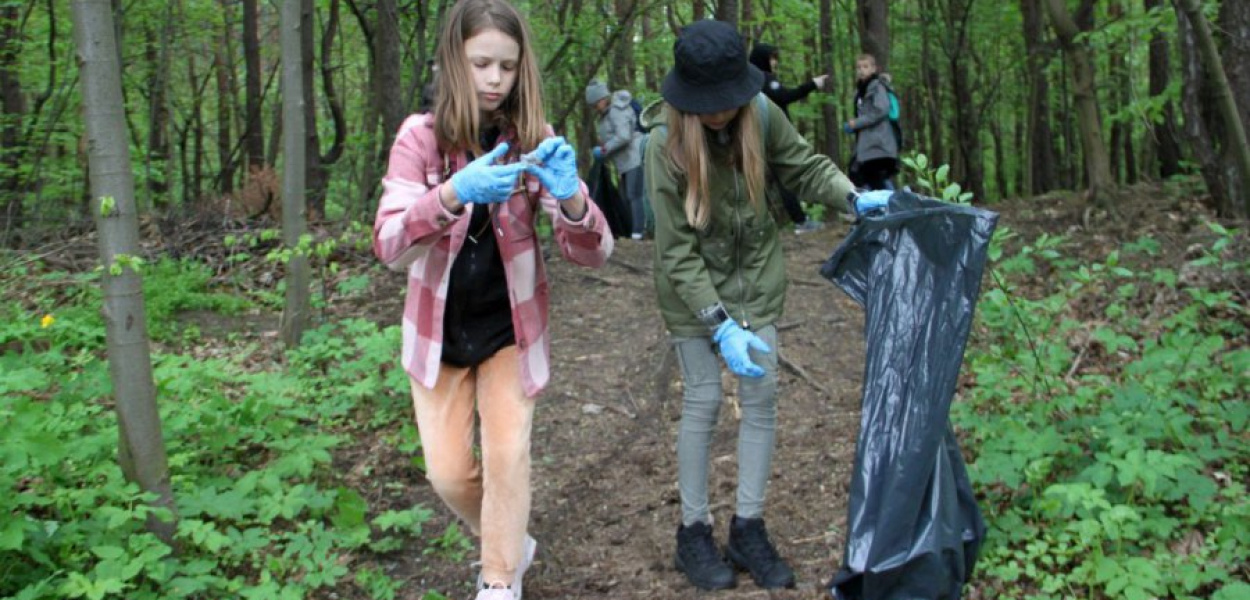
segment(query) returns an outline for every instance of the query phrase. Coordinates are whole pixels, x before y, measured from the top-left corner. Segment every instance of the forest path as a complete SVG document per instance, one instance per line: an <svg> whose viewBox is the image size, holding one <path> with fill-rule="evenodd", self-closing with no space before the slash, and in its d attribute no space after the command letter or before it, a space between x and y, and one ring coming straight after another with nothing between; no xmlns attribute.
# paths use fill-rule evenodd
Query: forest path
<svg viewBox="0 0 1250 600"><path fill-rule="evenodd" d="M680 512L676 482L675 445L681 405L680 379L654 299L652 242L620 239L608 266L591 271L555 258L550 260L553 379L538 401L533 436L533 506L530 532L540 542L538 559L526 578L526 599L625 598L677 599L700 596L671 565ZM840 563L847 494L853 462L863 358L862 311L838 289L818 275L819 267L846 234L849 225L838 221L821 231L797 236L789 229L782 230L790 283L785 314L779 324L782 361L779 397L778 443L765 518L774 541L798 574L799 588L769 593L756 587L745 573L740 575L738 589L714 593L716 598L828 598L824 586ZM397 599L417 600L433 589L455 599L472 597L474 551L465 556L412 549L373 558L388 574L404 583ZM718 540L723 544L735 503L737 419L726 405L714 440L710 490ZM375 455L373 476L405 483L401 503L420 503L435 510L435 518L425 526L426 536L438 535L451 519L417 471Z"/></svg>

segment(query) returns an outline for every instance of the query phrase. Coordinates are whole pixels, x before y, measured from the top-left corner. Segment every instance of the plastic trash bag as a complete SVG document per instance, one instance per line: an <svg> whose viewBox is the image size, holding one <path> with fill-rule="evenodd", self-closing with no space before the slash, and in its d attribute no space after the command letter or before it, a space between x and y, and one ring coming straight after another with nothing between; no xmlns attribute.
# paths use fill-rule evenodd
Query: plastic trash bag
<svg viewBox="0 0 1250 600"><path fill-rule="evenodd" d="M604 159L595 159L587 176L587 184L591 199L600 209L604 216L610 230L614 238L628 237L632 230L632 222L631 213L617 187L613 184L610 171Z"/></svg>
<svg viewBox="0 0 1250 600"><path fill-rule="evenodd" d="M865 309L866 360L861 421L849 501L848 532L842 567L829 583L830 592L839 600L878 600L957 599L970 579L985 529L957 442L949 424L949 412L972 320L990 240L998 219L997 213L900 192L893 195L886 213L862 218L820 271Z"/></svg>

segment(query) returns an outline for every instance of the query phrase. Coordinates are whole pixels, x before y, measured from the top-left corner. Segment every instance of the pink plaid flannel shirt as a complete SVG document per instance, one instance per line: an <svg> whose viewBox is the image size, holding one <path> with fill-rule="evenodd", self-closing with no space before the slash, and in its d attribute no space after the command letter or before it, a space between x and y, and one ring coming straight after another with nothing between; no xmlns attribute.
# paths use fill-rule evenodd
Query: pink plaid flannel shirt
<svg viewBox="0 0 1250 600"><path fill-rule="evenodd" d="M468 164L466 153L444 158L438 149L430 114L408 116L402 126L392 147L374 228L374 252L388 267L409 273L402 325L402 367L422 386L433 389L439 372L442 349L444 313L451 267L465 241L472 211L470 206L457 215L445 210L437 196L445 177ZM558 207L558 203L531 174L524 175L525 193L519 192L500 205L492 221L508 282L514 331L521 361L522 379L526 396L534 397L549 381L548 286L538 237L535 230L537 204L530 199L536 195L553 222L555 240L563 256L572 263L593 267L603 266L613 249L613 240L602 213L591 200L585 182L580 189L586 199L587 213L578 221L570 221ZM505 134L499 142L507 141L512 136Z"/></svg>

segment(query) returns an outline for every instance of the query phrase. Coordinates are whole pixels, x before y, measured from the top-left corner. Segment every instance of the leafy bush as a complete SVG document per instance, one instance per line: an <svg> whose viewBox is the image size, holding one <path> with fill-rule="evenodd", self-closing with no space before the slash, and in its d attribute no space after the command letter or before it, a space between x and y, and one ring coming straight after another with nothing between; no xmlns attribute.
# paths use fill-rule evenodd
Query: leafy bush
<svg viewBox="0 0 1250 600"><path fill-rule="evenodd" d="M1202 256L1179 269L1134 269L1127 259L1157 253L1158 243L1146 238L1110 254L1101 262L1086 264L1063 254L1064 239L1043 236L1007 258L996 241L992 279L979 305L976 342L966 361L969 385L951 413L971 455L969 470L992 528L978 569L987 580L982 587L1015 598L1234 598L1246 594L1244 557L1250 552L1250 507L1245 494L1250 453L1245 440L1250 408L1245 402L1250 383L1250 350L1246 344L1247 309L1227 290L1201 284L1200 269L1246 278L1250 263L1223 251L1236 234L1213 226L1217 236ZM1023 294L1023 285L1044 285L1042 294Z"/></svg>
<svg viewBox="0 0 1250 600"><path fill-rule="evenodd" d="M152 361L177 512L176 551L146 531L145 520L172 516L149 506L150 499L123 478L116 459L118 434L107 364L101 355L104 333L98 313L99 294L94 278L27 270L6 282L5 318L0 328L0 488L0 597L24 600L67 598L154 600L172 598L305 598L317 590L352 582L375 598L393 597L397 586L377 569L352 570L353 552L364 547L378 553L399 549L421 532L432 512L420 507L371 515L366 499L349 487L331 464L331 453L348 439L345 417L369 414L371 419L409 420L397 374L391 368L398 345L397 328L382 329L365 321L350 321L309 332L309 344L288 356L289 371L275 365L259 371L246 352L220 359L155 353ZM173 314L187 308L238 310L242 304L207 290L207 270L200 265L168 261L149 266L144 273L153 332L174 332ZM56 288L40 282L69 282Z"/></svg>

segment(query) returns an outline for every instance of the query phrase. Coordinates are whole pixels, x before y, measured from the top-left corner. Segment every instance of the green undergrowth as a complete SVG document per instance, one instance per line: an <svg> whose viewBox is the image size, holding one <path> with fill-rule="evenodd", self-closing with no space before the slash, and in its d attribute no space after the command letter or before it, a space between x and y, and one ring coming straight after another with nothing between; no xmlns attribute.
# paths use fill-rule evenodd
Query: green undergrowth
<svg viewBox="0 0 1250 600"><path fill-rule="evenodd" d="M1210 239L1178 265L1162 265L1159 242L1145 237L1092 261L1076 258L1075 241L1046 235L1024 244L1021 250L1004 256L998 239L978 307L978 320L965 363L966 386L951 415L970 460L969 471L991 529L973 581L989 597L1036 599L1250 598L1245 558L1250 555L1250 505L1247 500L1250 352L1247 330L1250 316L1235 291L1250 278L1243 237L1212 223Z"/></svg>
<svg viewBox="0 0 1250 600"><path fill-rule="evenodd" d="M400 585L378 568L354 563L357 556L426 548L423 528L433 513L419 505L390 510L374 509L331 461L335 451L389 424L408 420L405 377L394 367L399 331L354 318L309 331L302 347L276 359L255 360L260 348L243 344L218 359L166 351L153 353L153 370L177 512L176 549L172 550L144 529L145 518L171 516L149 508L145 495L124 479L117 463L118 429L113 408L97 277L43 271L29 263L0 276L5 301L0 309L0 502L0 598L31 600L68 598L148 600L179 598L296 599L352 585L373 599L394 598ZM227 314L250 309L248 301L211 290L209 269L194 262L165 261L143 267L148 326L155 340L177 340L186 333L176 319L177 311L197 309ZM418 455L419 444L409 428L406 435L380 435L402 453Z"/></svg>

